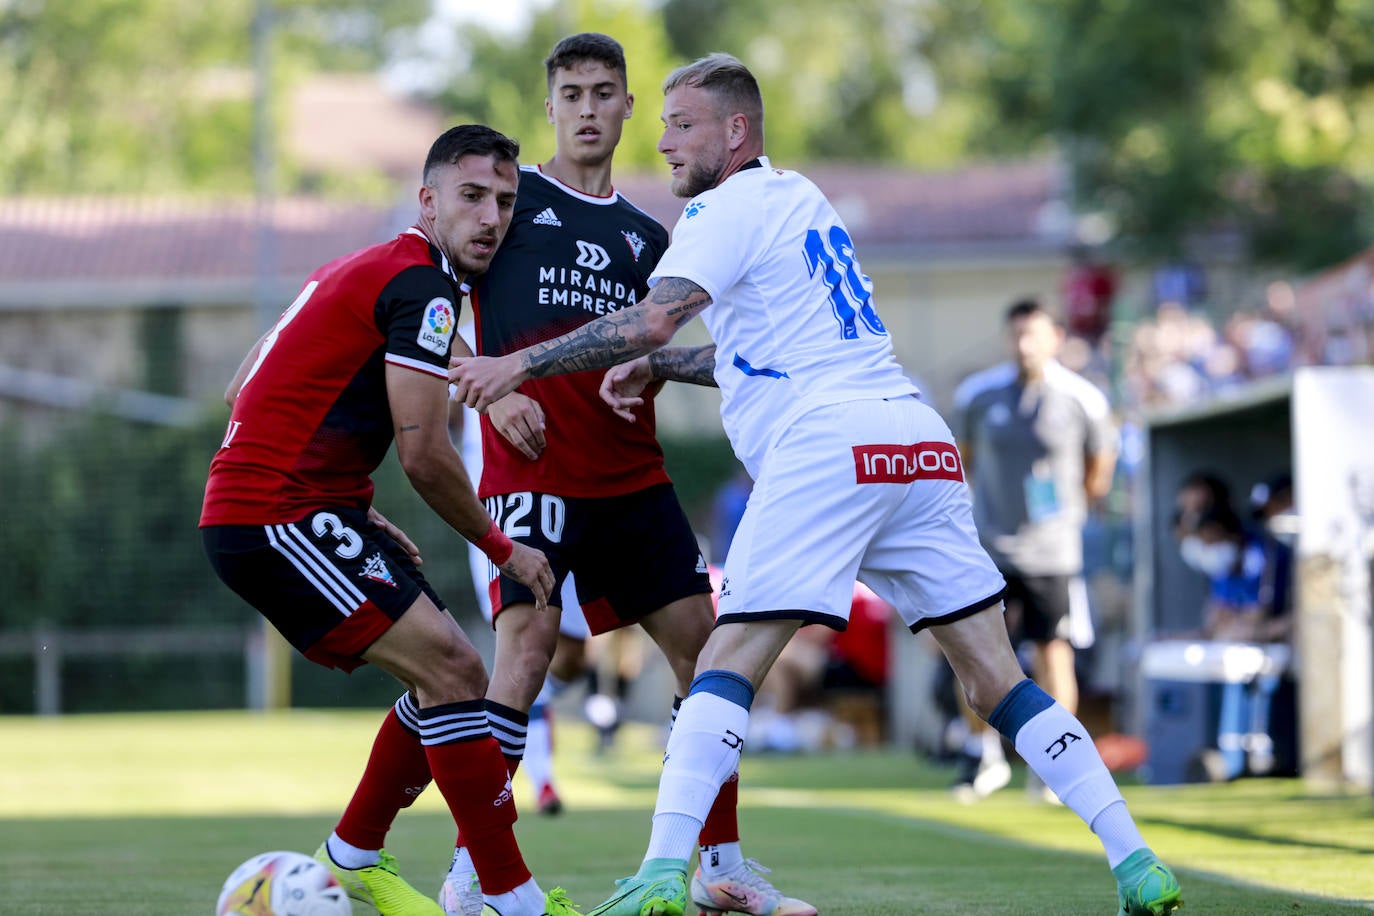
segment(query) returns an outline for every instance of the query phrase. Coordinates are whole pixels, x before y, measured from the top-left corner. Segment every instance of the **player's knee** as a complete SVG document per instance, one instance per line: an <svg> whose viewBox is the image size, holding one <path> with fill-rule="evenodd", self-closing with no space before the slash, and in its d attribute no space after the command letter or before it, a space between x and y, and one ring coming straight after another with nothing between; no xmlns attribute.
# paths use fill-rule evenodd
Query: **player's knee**
<svg viewBox="0 0 1374 916"><path fill-rule="evenodd" d="M432 703L459 702L483 697L487 691L488 679L482 659L473 646L464 640L452 639L441 645L431 645L416 675L416 690L423 697L429 698Z"/></svg>
<svg viewBox="0 0 1374 916"><path fill-rule="evenodd" d="M527 673L530 678L541 684L554 656L554 647L546 640L535 638L523 638L512 642L503 647L501 662L503 669L507 667L516 674Z"/></svg>

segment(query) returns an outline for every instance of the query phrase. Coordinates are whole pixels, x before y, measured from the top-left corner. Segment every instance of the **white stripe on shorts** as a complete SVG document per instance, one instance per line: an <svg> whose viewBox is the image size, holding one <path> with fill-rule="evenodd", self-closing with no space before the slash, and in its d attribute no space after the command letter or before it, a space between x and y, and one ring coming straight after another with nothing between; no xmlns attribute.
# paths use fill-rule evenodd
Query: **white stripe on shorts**
<svg viewBox="0 0 1374 916"><path fill-rule="evenodd" d="M305 538L294 525L264 526L269 542L280 553L344 616L349 616L366 601L365 596Z"/></svg>

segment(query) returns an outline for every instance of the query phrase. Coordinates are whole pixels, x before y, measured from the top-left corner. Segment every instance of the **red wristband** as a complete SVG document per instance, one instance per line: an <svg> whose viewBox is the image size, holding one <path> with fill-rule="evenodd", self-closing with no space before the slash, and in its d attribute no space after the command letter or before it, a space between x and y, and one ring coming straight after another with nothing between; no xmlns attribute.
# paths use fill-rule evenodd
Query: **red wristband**
<svg viewBox="0 0 1374 916"><path fill-rule="evenodd" d="M513 552L514 544L512 540L502 532L495 521L493 520L487 532L473 542L495 565L500 566L509 560Z"/></svg>

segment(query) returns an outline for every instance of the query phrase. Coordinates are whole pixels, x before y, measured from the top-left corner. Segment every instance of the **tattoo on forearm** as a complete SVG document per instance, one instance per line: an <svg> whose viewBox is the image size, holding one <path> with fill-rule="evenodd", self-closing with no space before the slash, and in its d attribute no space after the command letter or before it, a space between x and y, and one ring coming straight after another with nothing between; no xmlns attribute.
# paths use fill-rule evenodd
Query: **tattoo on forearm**
<svg viewBox="0 0 1374 916"><path fill-rule="evenodd" d="M605 316L561 337L533 346L526 351L526 364L531 376L536 377L608 367L643 354L653 347L646 343L647 324L640 308L635 307Z"/></svg>
<svg viewBox="0 0 1374 916"><path fill-rule="evenodd" d="M406 432L418 430L421 428L420 424L413 424L400 427L399 432Z"/></svg>
<svg viewBox="0 0 1374 916"><path fill-rule="evenodd" d="M664 313L677 329L683 326L711 302L709 295L695 283L679 278L664 278L653 289L643 303L602 317L560 337L530 347L524 351L523 364L530 377L536 378L578 371L607 368L654 351L662 342L654 334L650 317L651 311Z"/></svg>
<svg viewBox="0 0 1374 916"><path fill-rule="evenodd" d="M680 328L692 319L711 301L709 296L701 287L689 280L675 277L668 277L662 279L653 289L646 301L661 303L668 305L667 313L674 323L675 327Z"/></svg>
<svg viewBox="0 0 1374 916"><path fill-rule="evenodd" d="M714 375L716 346L712 344L698 347L678 347L664 348L649 354L649 364L654 377L666 380L683 382L706 386L716 386Z"/></svg>

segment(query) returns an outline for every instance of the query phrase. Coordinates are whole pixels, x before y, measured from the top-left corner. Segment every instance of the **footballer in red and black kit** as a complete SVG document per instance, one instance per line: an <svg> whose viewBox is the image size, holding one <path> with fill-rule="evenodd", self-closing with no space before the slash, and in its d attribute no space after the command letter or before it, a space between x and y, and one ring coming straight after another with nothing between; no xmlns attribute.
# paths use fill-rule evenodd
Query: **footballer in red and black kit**
<svg viewBox="0 0 1374 916"><path fill-rule="evenodd" d="M424 590L440 609L445 606L396 543L365 524L374 489L370 478L394 441L385 377L387 363L445 378L460 300L454 268L418 228L410 228L393 240L337 259L316 270L263 342L235 401L225 437L212 461L200 521L207 536L219 539L214 561L223 566L269 540L284 564L321 569L314 557L321 552L356 567L333 579L326 593L349 618L336 629L338 614L304 615L303 608L317 602L320 593L295 577L261 579L259 595L247 596L308 658L348 669L360 664L353 651L333 651L332 644L366 646ZM284 591L284 582L294 582L306 593L296 597ZM290 358L271 358L279 346ZM326 507L305 525L294 524ZM379 608L385 616L355 611ZM250 577L234 577L246 589ZM224 539L245 541L236 549Z"/></svg>
<svg viewBox="0 0 1374 916"><path fill-rule="evenodd" d="M482 435L484 466L478 493L508 535L546 553L560 584L568 569L576 570L579 598L591 632L598 633L624 625L685 595L709 593L709 584L691 527L677 501L656 436L652 400L647 400L633 425L617 419L599 395L604 369L528 380L517 389L544 408L546 447L536 460L527 459L483 416ZM522 166L514 217L489 270L472 281L470 300L475 319L478 355L500 356L563 334L601 316L636 304L648 291L648 278L668 244L668 233L657 221L614 190L604 198L583 193L543 173L538 166ZM529 590L503 576L493 591L493 609L528 601ZM642 565L626 558L625 549L651 549Z"/></svg>

